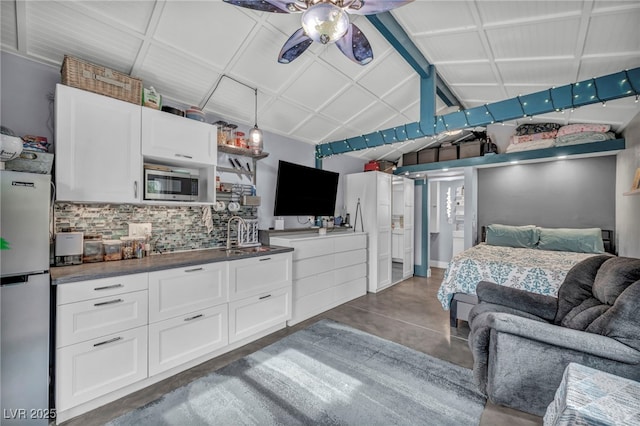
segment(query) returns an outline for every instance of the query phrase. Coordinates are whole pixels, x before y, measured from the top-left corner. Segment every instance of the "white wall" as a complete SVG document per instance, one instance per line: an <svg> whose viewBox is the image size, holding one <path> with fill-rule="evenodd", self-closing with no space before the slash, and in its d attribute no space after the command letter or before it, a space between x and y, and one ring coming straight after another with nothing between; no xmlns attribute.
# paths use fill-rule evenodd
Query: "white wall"
<svg viewBox="0 0 640 426"><path fill-rule="evenodd" d="M616 237L618 252L620 256L640 258L640 195L630 196L621 195L630 190L636 169L640 167L640 113L629 123L623 134L627 148L617 155L616 192Z"/></svg>

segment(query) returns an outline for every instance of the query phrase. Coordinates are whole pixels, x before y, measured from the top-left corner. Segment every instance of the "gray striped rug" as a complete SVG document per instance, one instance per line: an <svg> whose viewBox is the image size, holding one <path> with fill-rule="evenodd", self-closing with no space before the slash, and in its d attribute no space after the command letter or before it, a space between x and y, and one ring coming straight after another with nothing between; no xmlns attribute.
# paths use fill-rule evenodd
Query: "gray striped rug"
<svg viewBox="0 0 640 426"><path fill-rule="evenodd" d="M126 425L300 425L471 425L478 424L486 399L476 390L469 370L330 320L322 320L277 342L170 393L151 403L117 418L108 424L113 426Z"/></svg>

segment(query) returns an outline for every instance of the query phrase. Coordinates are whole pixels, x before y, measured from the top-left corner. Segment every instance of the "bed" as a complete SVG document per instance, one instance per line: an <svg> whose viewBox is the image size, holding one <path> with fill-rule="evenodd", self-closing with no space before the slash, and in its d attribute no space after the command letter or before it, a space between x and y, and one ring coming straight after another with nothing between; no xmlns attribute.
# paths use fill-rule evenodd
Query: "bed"
<svg viewBox="0 0 640 426"><path fill-rule="evenodd" d="M469 310L478 302L474 292L479 281L488 281L537 293L555 297L568 271L576 264L589 257L606 252L613 253L612 235L613 231L596 228L582 229L556 228L544 228L531 225L519 227L494 224L482 229L483 242L454 256L445 272L444 278L437 295L438 299L445 310L450 310L451 327L456 327L458 320L467 320ZM585 243L584 234L588 235L589 241Z"/></svg>

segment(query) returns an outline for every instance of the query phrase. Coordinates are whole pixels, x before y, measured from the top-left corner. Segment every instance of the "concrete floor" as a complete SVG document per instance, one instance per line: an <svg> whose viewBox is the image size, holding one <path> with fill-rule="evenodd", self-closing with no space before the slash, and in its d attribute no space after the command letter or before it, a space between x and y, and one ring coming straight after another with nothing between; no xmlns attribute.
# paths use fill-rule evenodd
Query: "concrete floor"
<svg viewBox="0 0 640 426"><path fill-rule="evenodd" d="M370 293L296 325L279 331L130 395L63 423L66 426L100 425L118 416L152 401L172 390L222 367L246 355L254 352L322 318L329 318L439 358L472 369L472 355L467 345L468 325L463 321L457 329L450 329L448 311L443 310L436 296L444 271L440 269L434 269L432 278L411 278L377 294ZM542 419L532 415L492 404L488 401L481 419L481 425L542 425Z"/></svg>

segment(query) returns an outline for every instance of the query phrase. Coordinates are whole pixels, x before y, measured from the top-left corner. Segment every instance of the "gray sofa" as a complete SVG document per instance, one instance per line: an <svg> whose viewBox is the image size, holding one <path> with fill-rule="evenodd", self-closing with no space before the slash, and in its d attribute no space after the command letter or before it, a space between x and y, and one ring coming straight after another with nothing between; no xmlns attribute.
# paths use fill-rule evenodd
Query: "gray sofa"
<svg viewBox="0 0 640 426"><path fill-rule="evenodd" d="M474 359L474 377L479 388L492 402L537 415L543 415L561 381L564 369L571 361L635 380L640 380L640 259L599 255L584 260L570 270L559 290L558 298L536 294L487 282L480 282L477 288L478 303L469 314L469 343Z"/></svg>

